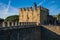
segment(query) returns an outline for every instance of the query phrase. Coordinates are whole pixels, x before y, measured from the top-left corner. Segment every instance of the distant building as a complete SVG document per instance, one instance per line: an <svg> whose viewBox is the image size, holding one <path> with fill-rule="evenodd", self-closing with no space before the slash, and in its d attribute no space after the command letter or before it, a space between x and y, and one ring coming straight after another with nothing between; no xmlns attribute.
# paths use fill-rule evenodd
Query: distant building
<svg viewBox="0 0 60 40"><path fill-rule="evenodd" d="M53 15L54 18L56 18L56 20L60 20L58 19L58 15Z"/></svg>
<svg viewBox="0 0 60 40"><path fill-rule="evenodd" d="M48 18L48 24L50 24L55 25L56 23L56 17L54 17L51 15L49 15Z"/></svg>
<svg viewBox="0 0 60 40"><path fill-rule="evenodd" d="M49 10L43 7L35 5L37 4L35 2L34 4L34 8L30 7L24 8L20 8L19 15L19 22L22 23L22 22L27 23L28 23L32 22L30 23L35 22L36 24L37 25L38 25L46 23L48 18L47 17L49 14Z"/></svg>

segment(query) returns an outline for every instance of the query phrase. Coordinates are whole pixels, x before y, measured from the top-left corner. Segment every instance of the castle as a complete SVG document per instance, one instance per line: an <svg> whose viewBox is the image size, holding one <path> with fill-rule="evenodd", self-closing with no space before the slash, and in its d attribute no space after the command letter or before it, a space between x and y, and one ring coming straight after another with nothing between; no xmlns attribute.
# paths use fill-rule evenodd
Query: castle
<svg viewBox="0 0 60 40"><path fill-rule="evenodd" d="M49 19L53 19L53 21L55 22L54 20L56 19L53 19L53 17L49 15L49 10L45 8L43 8L44 7L38 6L36 5L36 3L34 3L34 8L30 7L29 8L21 8L19 12L19 22L18 21L8 21L6 22L4 21L4 22L0 22L0 38L1 40L60 40L60 26L56 26L56 25L42 25L42 24L45 24L48 23L49 24L51 21L49 22ZM21 25L23 25L22 27ZM31 26L31 25L33 25ZM49 16L49 17L48 17ZM48 22L49 22L49 23ZM37 25L37 26L36 26ZM40 25L40 26L39 26Z"/></svg>
<svg viewBox="0 0 60 40"><path fill-rule="evenodd" d="M35 2L34 5L34 9L33 7L21 8L20 7L19 16L19 22L24 24L28 24L29 26L29 23L33 24L31 23L36 23L36 25L40 25L46 23L47 22L47 18L49 14L49 10L43 7L35 5L37 4Z"/></svg>
<svg viewBox="0 0 60 40"><path fill-rule="evenodd" d="M14 22L13 21L11 22L7 21L9 22L2 22L0 25L1 26L3 27L8 26L8 27L11 26L17 26L26 25L31 26L29 25L36 26L37 26L48 23L48 20L49 10L43 7L35 5L37 4L35 3L34 2L34 7L21 8L20 7L19 14L19 23L18 21Z"/></svg>

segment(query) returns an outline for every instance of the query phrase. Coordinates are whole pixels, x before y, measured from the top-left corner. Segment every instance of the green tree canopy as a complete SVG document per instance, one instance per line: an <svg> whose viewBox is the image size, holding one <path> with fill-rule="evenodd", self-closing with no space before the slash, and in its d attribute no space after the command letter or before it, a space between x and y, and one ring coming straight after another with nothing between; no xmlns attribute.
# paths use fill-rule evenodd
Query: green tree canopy
<svg viewBox="0 0 60 40"><path fill-rule="evenodd" d="M3 22L5 20L1 18L0 17L0 22Z"/></svg>
<svg viewBox="0 0 60 40"><path fill-rule="evenodd" d="M60 12L57 17L58 17L59 21L60 19Z"/></svg>
<svg viewBox="0 0 60 40"><path fill-rule="evenodd" d="M10 21L18 21L19 20L19 16L17 15L11 15L13 16L8 16L5 20L5 22Z"/></svg>

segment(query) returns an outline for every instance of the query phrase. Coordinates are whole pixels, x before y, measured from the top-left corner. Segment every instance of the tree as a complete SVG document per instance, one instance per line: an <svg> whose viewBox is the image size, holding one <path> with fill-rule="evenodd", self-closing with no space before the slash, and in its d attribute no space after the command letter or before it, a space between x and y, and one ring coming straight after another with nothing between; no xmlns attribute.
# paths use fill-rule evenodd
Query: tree
<svg viewBox="0 0 60 40"><path fill-rule="evenodd" d="M3 22L5 20L1 18L0 17L0 22Z"/></svg>
<svg viewBox="0 0 60 40"><path fill-rule="evenodd" d="M17 15L11 15L13 16L8 16L5 20L5 22L10 21L18 21L19 20L19 16Z"/></svg>
<svg viewBox="0 0 60 40"><path fill-rule="evenodd" d="M58 17L59 21L60 19L60 12L57 17Z"/></svg>

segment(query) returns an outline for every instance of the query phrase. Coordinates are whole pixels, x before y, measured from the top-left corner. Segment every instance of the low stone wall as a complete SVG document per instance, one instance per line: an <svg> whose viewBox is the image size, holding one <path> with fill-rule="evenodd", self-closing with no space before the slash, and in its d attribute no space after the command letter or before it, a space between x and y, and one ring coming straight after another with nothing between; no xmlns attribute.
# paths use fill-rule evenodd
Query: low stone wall
<svg viewBox="0 0 60 40"><path fill-rule="evenodd" d="M60 36L57 32L56 34L57 30L56 32L57 28L56 30L57 27L55 27L49 26L52 27L52 28L43 27L42 25L41 29L41 33L42 37L41 35L41 40L60 40ZM60 31L59 29L58 31Z"/></svg>
<svg viewBox="0 0 60 40"><path fill-rule="evenodd" d="M50 25L44 25L46 26L42 26L45 27L45 28L50 30L54 32L55 32L55 33L60 35L60 26Z"/></svg>

